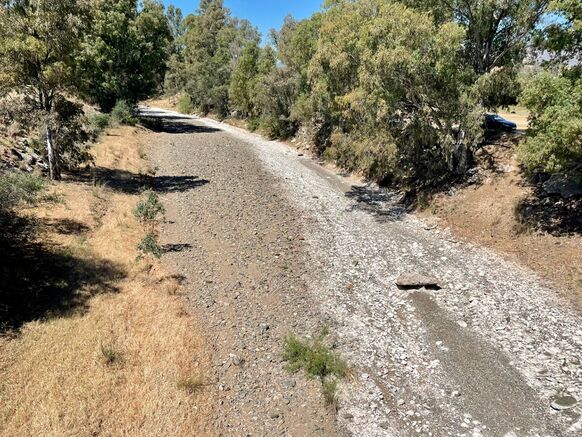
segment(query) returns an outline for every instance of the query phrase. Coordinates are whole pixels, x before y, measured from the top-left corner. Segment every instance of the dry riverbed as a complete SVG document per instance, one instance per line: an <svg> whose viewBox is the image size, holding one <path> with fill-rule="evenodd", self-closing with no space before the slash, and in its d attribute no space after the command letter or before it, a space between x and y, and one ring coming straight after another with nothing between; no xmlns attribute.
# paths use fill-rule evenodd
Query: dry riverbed
<svg viewBox="0 0 582 437"><path fill-rule="evenodd" d="M162 232L165 243L176 245L165 261L186 278L187 299L214 347L213 376L218 405L211 423L219 430L234 435L309 435L343 433L370 436L380 435L491 436L579 435L581 405L559 411L550 405L557 400L582 397L581 332L580 317L548 284L528 270L480 247L457 242L450 236L406 213L393 201L391 193L352 184L313 163L290 148L218 122L152 109L143 112L157 120L159 133L151 139L151 155L161 177L189 178L197 187L189 191L168 190L169 220ZM341 383L337 416L324 405L317 381L286 373L280 356L286 334L313 335L325 324L330 328L330 344L348 360L353 376ZM412 292L396 288L395 279L403 272L424 273L441 279L442 290Z"/></svg>

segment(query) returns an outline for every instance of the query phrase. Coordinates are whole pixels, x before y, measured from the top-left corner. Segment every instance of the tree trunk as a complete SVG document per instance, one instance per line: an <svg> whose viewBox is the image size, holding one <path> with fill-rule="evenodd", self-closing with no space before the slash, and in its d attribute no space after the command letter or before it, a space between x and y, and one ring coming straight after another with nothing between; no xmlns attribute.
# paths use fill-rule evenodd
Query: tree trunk
<svg viewBox="0 0 582 437"><path fill-rule="evenodd" d="M49 171L50 179L52 180L59 179L60 175L58 171L56 160L52 138L52 134L49 127L47 125L46 130L46 143L48 159Z"/></svg>

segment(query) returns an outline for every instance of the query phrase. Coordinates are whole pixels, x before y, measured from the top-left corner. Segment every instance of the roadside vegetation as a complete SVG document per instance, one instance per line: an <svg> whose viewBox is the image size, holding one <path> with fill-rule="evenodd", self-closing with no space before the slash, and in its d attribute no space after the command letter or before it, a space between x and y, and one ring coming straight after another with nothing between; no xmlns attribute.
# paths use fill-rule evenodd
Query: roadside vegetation
<svg viewBox="0 0 582 437"><path fill-rule="evenodd" d="M268 45L261 46L258 31L249 23L231 16L221 0L202 1L196 14L185 18L166 78L166 93L179 95L180 110L244 119L251 130L258 129L271 138L289 138L299 133L315 146L315 152L370 180L398 187L414 194L440 188L454 180L463 179L475 162L475 155L485 143L484 114L520 102L531 111L531 133L519 148L521 161L527 171L546 178L556 173L578 180L580 157L579 93L580 67L573 60L580 59L580 9L578 2L538 0L505 2L392 0L326 1L322 11L300 22L288 16L281 29L272 31ZM544 68L535 58L542 48L555 55L546 72L526 73L524 62Z"/></svg>
<svg viewBox="0 0 582 437"><path fill-rule="evenodd" d="M10 205L11 223L3 222L0 256L0 344L0 435L123 435L192 435L199 432L206 396L201 390L207 362L205 348L191 319L187 316L179 293L181 278L166 271L155 257L147 256L136 263L137 247L144 234L143 217L147 222L161 210L156 196L136 193L132 186L120 184L118 178L133 175L125 184L141 185L140 175L149 173L149 166L143 158L141 139L138 128L119 126L92 147L95 164L101 170L96 186L90 178L47 184L41 177L9 174L0 178L0 193L3 212ZM60 193L58 202L43 200L50 193Z"/></svg>

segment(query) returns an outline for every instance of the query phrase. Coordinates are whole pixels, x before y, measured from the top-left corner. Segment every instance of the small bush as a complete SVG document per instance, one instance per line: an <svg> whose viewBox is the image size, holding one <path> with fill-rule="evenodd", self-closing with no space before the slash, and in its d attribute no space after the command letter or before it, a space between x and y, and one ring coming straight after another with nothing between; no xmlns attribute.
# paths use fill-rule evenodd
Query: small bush
<svg viewBox="0 0 582 437"><path fill-rule="evenodd" d="M157 220L159 215L163 215L165 212L165 208L161 202L160 203L159 197L156 193L151 190L146 190L142 195L142 199L139 201L134 210L134 214L138 220L142 223L146 223L153 222Z"/></svg>
<svg viewBox="0 0 582 437"><path fill-rule="evenodd" d="M384 132L371 136L348 135L340 132L335 132L331 137L331 146L325 150L324 154L326 158L334 162L339 166L349 171L354 171L362 173L368 179L378 181L382 181L390 177L395 177L398 170L398 152L394 140L389 134Z"/></svg>
<svg viewBox="0 0 582 437"><path fill-rule="evenodd" d="M247 122L247 127L249 131L253 132L257 130L260 126L260 119L258 118L250 118Z"/></svg>
<svg viewBox="0 0 582 437"><path fill-rule="evenodd" d="M520 102L530 110L529 122L530 127L525 141L521 142L518 148L518 156L529 173L542 172L550 174L560 174L577 181L582 180L582 109L582 78L572 82L568 77L556 76L546 72L537 74L526 81Z"/></svg>
<svg viewBox="0 0 582 437"><path fill-rule="evenodd" d="M125 101L121 100L116 103L110 114L111 119L120 124L125 125L135 125L138 120L134 113L134 109Z"/></svg>
<svg viewBox="0 0 582 437"><path fill-rule="evenodd" d="M189 95L185 94L183 94L179 97L177 105L178 109L178 112L186 114L190 114L194 112L194 106L191 99Z"/></svg>
<svg viewBox="0 0 582 437"><path fill-rule="evenodd" d="M156 235L152 232L149 232L142 240L139 244L138 248L141 253L139 259L145 255L149 254L159 259L162 255L162 250L157 241Z"/></svg>
<svg viewBox="0 0 582 437"><path fill-rule="evenodd" d="M284 118L279 117L275 116L266 115L260 118L260 127L263 132L271 139L285 139L289 138L295 134L296 130L296 125L292 122Z"/></svg>
<svg viewBox="0 0 582 437"><path fill-rule="evenodd" d="M105 114L97 113L99 114L95 114L91 119L90 122L94 129L98 132L100 132L106 129L110 126L111 121L111 117L109 114Z"/></svg>
<svg viewBox="0 0 582 437"><path fill-rule="evenodd" d="M45 188L45 181L40 177L31 174L15 173L8 173L0 176L0 209L5 210L11 208L21 202L28 203L35 203L39 198L39 193Z"/></svg>

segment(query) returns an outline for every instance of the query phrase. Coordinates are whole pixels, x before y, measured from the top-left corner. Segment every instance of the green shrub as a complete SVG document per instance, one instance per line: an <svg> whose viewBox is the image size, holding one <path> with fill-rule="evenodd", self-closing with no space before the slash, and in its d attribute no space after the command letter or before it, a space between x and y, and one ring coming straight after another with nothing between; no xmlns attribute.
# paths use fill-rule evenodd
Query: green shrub
<svg viewBox="0 0 582 437"><path fill-rule="evenodd" d="M494 68L493 70L480 76L477 80L472 89L472 97L481 105L488 110L494 111L501 107L507 108L511 105L515 105L517 101L521 88L516 69L506 68Z"/></svg>
<svg viewBox="0 0 582 437"><path fill-rule="evenodd" d="M331 351L323 342L321 337L311 341L304 341L292 335L286 338L283 359L288 362L288 371L295 372L302 369L310 376L323 379L329 376L342 377L346 376L347 372L347 364L336 354Z"/></svg>
<svg viewBox="0 0 582 437"><path fill-rule="evenodd" d="M247 122L247 129L252 132L256 131L260 126L260 119L255 117L254 118L250 118Z"/></svg>
<svg viewBox="0 0 582 437"><path fill-rule="evenodd" d="M22 173L7 173L0 176L0 210L7 210L22 202L29 203L33 203L37 201L39 197L39 193L45 188L45 181L40 177L34 175Z"/></svg>
<svg viewBox="0 0 582 437"><path fill-rule="evenodd" d="M382 180L388 175L393 175L398 171L397 166L397 149L389 135L360 136L349 135L336 132L331 137L331 145L325 152L325 157L335 162L341 167L351 171L361 172L366 179L377 180Z"/></svg>
<svg viewBox="0 0 582 437"><path fill-rule="evenodd" d="M110 126L111 120L111 115L107 114L98 113L93 116L90 121L91 125L93 126L96 131L100 132L106 129Z"/></svg>
<svg viewBox="0 0 582 437"><path fill-rule="evenodd" d="M267 137L271 139L286 139L290 137L295 133L296 129L294 124L288 120L280 117L274 116L266 115L260 118L260 128Z"/></svg>
<svg viewBox="0 0 582 437"><path fill-rule="evenodd" d="M143 191L142 197L135 207L134 212L135 217L142 223L147 223L156 221L159 215L163 215L165 212L165 206L160 202L159 197L154 191L150 190Z"/></svg>
<svg viewBox="0 0 582 437"><path fill-rule="evenodd" d="M194 106L191 99L189 95L185 94L183 94L179 97L177 106L178 108L178 112L186 114L192 114L194 111Z"/></svg>
<svg viewBox="0 0 582 437"><path fill-rule="evenodd" d="M159 259L162 255L162 250L158 243L156 236L153 232L149 232L142 240L138 245L138 249L142 254L137 258L139 259L144 256L149 254Z"/></svg>
<svg viewBox="0 0 582 437"><path fill-rule="evenodd" d="M575 81L548 73L540 73L529 79L526 83L520 101L524 105L530 110L530 126L526 139L518 148L518 155L527 170L531 172L538 171L553 174L562 174L577 180L582 180L582 169L579 165L582 161L582 78Z"/></svg>
<svg viewBox="0 0 582 437"><path fill-rule="evenodd" d="M120 99L115 105L110 114L112 120L120 124L125 125L135 125L138 120L134 112L134 108L125 101Z"/></svg>

